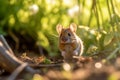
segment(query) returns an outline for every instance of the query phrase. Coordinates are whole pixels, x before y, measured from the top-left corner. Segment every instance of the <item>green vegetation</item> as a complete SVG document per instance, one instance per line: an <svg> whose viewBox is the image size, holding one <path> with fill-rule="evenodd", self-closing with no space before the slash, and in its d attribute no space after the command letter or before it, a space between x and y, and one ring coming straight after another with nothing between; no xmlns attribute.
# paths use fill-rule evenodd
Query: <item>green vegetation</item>
<svg viewBox="0 0 120 80"><path fill-rule="evenodd" d="M78 34L82 39L84 43L85 47L84 55L95 55L93 54L107 55L107 59L110 59L114 57L119 54L120 50L120 5L120 0L1 0L0 3L0 33L4 35L8 35L12 37L16 44L19 44L19 36L16 35L18 34L25 37L27 41L28 40L32 40L36 42L36 45L42 46L44 49L48 51L49 55L57 55L58 53L58 43L57 45L58 39L58 35L56 31L56 25L59 23L65 26L67 26L71 23L73 22L79 25L78 30Z"/></svg>

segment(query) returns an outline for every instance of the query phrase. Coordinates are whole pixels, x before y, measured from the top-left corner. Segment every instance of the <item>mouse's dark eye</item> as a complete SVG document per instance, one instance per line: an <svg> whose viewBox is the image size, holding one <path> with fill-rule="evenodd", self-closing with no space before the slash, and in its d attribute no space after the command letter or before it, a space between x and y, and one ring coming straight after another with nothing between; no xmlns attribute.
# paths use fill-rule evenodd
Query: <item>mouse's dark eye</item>
<svg viewBox="0 0 120 80"><path fill-rule="evenodd" d="M70 32L69 34L68 32L68 36L71 36Z"/></svg>

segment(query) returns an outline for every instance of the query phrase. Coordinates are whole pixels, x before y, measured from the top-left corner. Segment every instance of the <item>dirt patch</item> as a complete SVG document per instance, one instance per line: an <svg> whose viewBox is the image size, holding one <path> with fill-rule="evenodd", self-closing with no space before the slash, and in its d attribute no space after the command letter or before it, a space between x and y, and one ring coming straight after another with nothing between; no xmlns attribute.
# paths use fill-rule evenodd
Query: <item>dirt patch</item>
<svg viewBox="0 0 120 80"><path fill-rule="evenodd" d="M119 60L120 62L120 57L117 58L111 61L107 61L102 59L100 60L95 59L97 58L89 57L78 57L76 58L76 62L74 63L65 63L62 58L57 60L53 59L52 60L47 58L43 56L35 57L30 57L25 54L22 54L22 55L18 57L21 61L26 62L30 64L30 66L39 71L40 71L40 73L34 74L32 78L37 78L43 80L118 80L120 79L119 74L120 76L120 64ZM9 73L8 73L1 68L0 69L0 78L1 80L5 78L3 77L7 77L11 74ZM18 79L20 79L19 76Z"/></svg>

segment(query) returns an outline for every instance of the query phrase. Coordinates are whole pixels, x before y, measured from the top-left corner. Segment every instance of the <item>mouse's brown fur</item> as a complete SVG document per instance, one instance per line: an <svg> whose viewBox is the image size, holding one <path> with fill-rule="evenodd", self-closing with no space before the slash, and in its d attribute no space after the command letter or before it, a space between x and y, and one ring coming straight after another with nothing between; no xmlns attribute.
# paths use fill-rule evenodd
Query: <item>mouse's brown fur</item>
<svg viewBox="0 0 120 80"><path fill-rule="evenodd" d="M56 26L56 29L59 35L59 48L63 57L65 58L63 59L67 62L71 62L73 60L73 56L81 56L83 52L83 43L81 39L77 36L76 32L77 28L76 24L72 23L73 24L70 24L69 28L63 28L63 26L59 24Z"/></svg>

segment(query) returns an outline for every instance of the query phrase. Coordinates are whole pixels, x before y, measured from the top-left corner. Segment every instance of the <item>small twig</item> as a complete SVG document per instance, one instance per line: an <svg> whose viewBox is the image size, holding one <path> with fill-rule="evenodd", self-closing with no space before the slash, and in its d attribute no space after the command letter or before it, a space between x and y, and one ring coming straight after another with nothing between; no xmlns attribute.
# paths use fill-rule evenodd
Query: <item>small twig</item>
<svg viewBox="0 0 120 80"><path fill-rule="evenodd" d="M119 49L120 51L120 46L114 50L106 59L109 60L113 57L113 55L117 53L118 51Z"/></svg>
<svg viewBox="0 0 120 80"><path fill-rule="evenodd" d="M109 0L107 0L107 7L110 19L112 20L112 16L111 18L112 13L110 9Z"/></svg>
<svg viewBox="0 0 120 80"><path fill-rule="evenodd" d="M6 49L13 55L14 55L14 54L12 50L5 39L3 35L0 35L0 39Z"/></svg>
<svg viewBox="0 0 120 80"><path fill-rule="evenodd" d="M113 13L114 14L116 14L113 2L113 0L110 0L111 5Z"/></svg>
<svg viewBox="0 0 120 80"><path fill-rule="evenodd" d="M81 57L79 56L73 56L74 59L79 59Z"/></svg>
<svg viewBox="0 0 120 80"><path fill-rule="evenodd" d="M16 78L23 70L28 64L26 63L21 64L16 70L15 68L14 72L5 80L15 80Z"/></svg>
<svg viewBox="0 0 120 80"><path fill-rule="evenodd" d="M10 52L5 48L3 43L0 41L0 67L1 67L7 71L11 73L19 66L25 62L20 61L15 55L10 54ZM25 67L24 71L29 73L32 74L36 73L36 71L29 66Z"/></svg>
<svg viewBox="0 0 120 80"><path fill-rule="evenodd" d="M93 0L94 7L93 8L93 9L97 22L98 31L102 30L100 28L100 23L98 10L97 4L96 0Z"/></svg>
<svg viewBox="0 0 120 80"><path fill-rule="evenodd" d="M59 67L63 65L63 63L58 63L60 64L41 64L37 65L33 64L30 64L30 67L36 68L40 68L53 67Z"/></svg>
<svg viewBox="0 0 120 80"><path fill-rule="evenodd" d="M16 43L15 48L18 49L19 47L19 40L17 36L10 30L9 29L8 33L13 39L15 42Z"/></svg>

